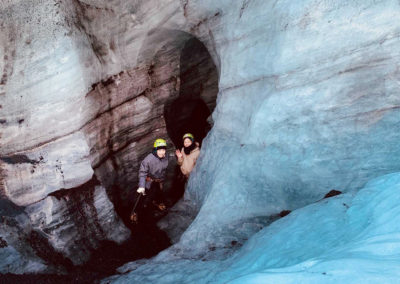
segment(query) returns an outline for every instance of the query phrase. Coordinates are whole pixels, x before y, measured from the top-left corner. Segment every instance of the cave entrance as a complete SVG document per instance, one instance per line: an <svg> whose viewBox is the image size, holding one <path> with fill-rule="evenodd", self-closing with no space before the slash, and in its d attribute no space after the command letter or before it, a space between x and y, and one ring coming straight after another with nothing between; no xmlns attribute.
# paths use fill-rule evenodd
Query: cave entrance
<svg viewBox="0 0 400 284"><path fill-rule="evenodd" d="M218 74L214 63L207 49L202 42L193 37L185 42L180 53L179 64L179 75L180 85L178 98L171 101L165 105L165 116L166 126L168 134L175 146L179 149L183 146L182 141L182 136L186 133L192 133L198 142L201 142L211 128L210 121L210 116L216 105L216 99L218 92Z"/></svg>
<svg viewBox="0 0 400 284"><path fill-rule="evenodd" d="M218 93L219 72L215 60L218 64L218 57L214 50L209 51L203 42L191 34L183 31L168 29L157 29L150 31L147 38L144 42L139 53L138 65L143 65L150 66L149 73L152 87L158 86L163 83L170 82L173 77L176 81L176 86L175 91L169 91L168 98L165 102L164 107L164 116L167 133L176 148L182 148L182 138L183 134L189 132L193 134L198 142L201 142L211 128L211 114L216 106L216 101Z"/></svg>
<svg viewBox="0 0 400 284"><path fill-rule="evenodd" d="M154 132L146 134L153 142L155 138L168 136L173 145L169 142L167 152L173 154L176 148L181 149L183 145L182 136L188 132L193 134L196 141L201 144L212 126L211 115L215 108L218 91L219 73L212 57L205 45L191 34L181 31L164 29L151 32L140 50L138 65L148 67L148 73L150 80L148 96L156 109L158 104L163 105L163 116L165 124ZM184 195L185 185L178 177L180 169L175 160L171 156L164 186L167 195L166 206L171 207ZM165 232L158 229L155 223L153 229L137 230L133 237L146 240L142 246L151 248L147 255L154 255L154 250L160 251L165 249ZM166 215L166 211L164 215L159 215L153 219L157 221ZM154 239L154 243L146 243L148 239ZM138 184L134 180L132 184Z"/></svg>
<svg viewBox="0 0 400 284"><path fill-rule="evenodd" d="M170 241L166 233L158 228L155 223L168 213L154 210L149 214L151 221L133 225L129 219L133 207L139 197L136 192L138 181L138 174L140 163L149 153L156 138L168 138L168 147L167 152L173 155L175 148L182 148L182 134L190 132L200 144L212 126L210 117L216 105L219 75L212 56L202 42L189 33L175 30L158 29L150 32L140 48L136 67L116 75L96 85L89 97L101 105L105 102L111 109L104 112L95 123L100 127L90 127L86 130L91 144L91 153L99 154L94 163L95 175L107 189L107 193L118 215L132 232L130 239L122 245L117 246L106 243L91 260L93 266L98 267L97 261L107 264L110 269L122 260L126 262L134 259L153 256L170 245ZM166 204L169 208L180 199L184 192L184 184L176 179L180 170L175 161L174 157L170 157L164 188L169 199Z"/></svg>
<svg viewBox="0 0 400 284"><path fill-rule="evenodd" d="M197 38L186 32L168 29L156 29L149 32L138 53L136 67L113 76L98 83L88 97L101 105L105 104L104 108L110 107L112 111L106 111L99 117L98 128L92 127L87 129L87 135L90 139L91 152L99 155L94 160L93 166L97 178L107 189L107 193L117 212L128 227L130 223L129 216L137 197L135 188L138 183L138 174L141 161L150 153L155 138L167 138L168 152L172 157L176 148L181 149L183 143L182 136L186 133L192 133L200 145L212 126L211 114L215 108L218 91L219 73L214 58L218 58L213 51L212 56L206 46ZM170 156L166 180L164 187L171 194L171 205L180 199L184 191L181 187L174 185L179 169L177 170L175 159Z"/></svg>
<svg viewBox="0 0 400 284"><path fill-rule="evenodd" d="M181 32L177 32L175 41L169 42L161 48L159 53L154 57L153 62L161 62L166 58L165 54L169 53L169 58L174 58L174 62L169 66L177 66L176 73L178 85L177 93L171 95L164 105L164 116L167 133L175 148L180 149L183 147L183 143L182 138L185 133L192 133L196 140L200 145L212 126L211 115L216 105L216 100L218 92L218 85L219 75L214 61L206 47L200 40L189 34ZM180 172L180 167L175 164L168 169L168 184L170 197L173 203L177 202L183 195L185 190L185 184L180 181L178 177ZM174 53L175 57L170 55Z"/></svg>
<svg viewBox="0 0 400 284"><path fill-rule="evenodd" d="M158 29L150 32L141 49L139 65L149 66L149 73L152 89L156 90L160 86L165 86L159 91L154 91L154 100L162 100L166 97L163 107L163 116L165 123L165 128L157 133L160 135L166 133L173 145L169 145L167 152L172 154L175 150L183 147L182 137L186 133L192 133L196 141L201 145L203 140L212 127L211 115L215 108L218 91L219 73L214 60L218 56L212 56L204 43L191 34L182 31L166 29ZM176 180L181 169L176 165L175 160L171 157L166 179L165 188L169 189L170 203L174 203L180 199L184 192L184 186ZM172 83L175 87L171 88Z"/></svg>
<svg viewBox="0 0 400 284"><path fill-rule="evenodd" d="M167 131L176 148L181 149L183 146L182 136L186 133L190 133L194 135L196 141L200 143L207 134L211 127L208 119L211 113L204 101L200 99L196 99L178 98L171 103L170 105L166 107L165 115Z"/></svg>

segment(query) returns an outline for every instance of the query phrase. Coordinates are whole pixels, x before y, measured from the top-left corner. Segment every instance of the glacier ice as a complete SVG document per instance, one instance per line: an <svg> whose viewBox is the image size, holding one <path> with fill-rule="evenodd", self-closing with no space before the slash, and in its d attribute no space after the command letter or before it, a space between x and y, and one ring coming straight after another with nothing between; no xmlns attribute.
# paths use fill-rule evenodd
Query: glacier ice
<svg viewBox="0 0 400 284"><path fill-rule="evenodd" d="M385 1L379 4L373 1L306 1L249 1L243 17L234 14L240 10L241 3L232 1L189 1L189 10L201 7L204 13L209 9L221 10L223 15L214 34L220 56L220 76L217 106L213 114L214 126L204 143L198 166L189 183L186 195L194 202L199 214L180 240L183 247L190 247L191 251L200 253L211 246L222 247L250 236L254 230L244 233L240 226L248 220L302 207L321 198L333 188L347 193L358 190L370 179L399 170L400 149L397 142L400 137L400 103L398 78L399 40L398 34L399 26L394 23L400 12L398 1Z"/></svg>
<svg viewBox="0 0 400 284"><path fill-rule="evenodd" d="M396 238L381 231L385 217L396 219L396 215L385 211L398 188L397 176L386 176L365 185L368 180L399 171L400 106L399 87L399 26L395 20L400 14L398 1L277 1L188 1L186 7L188 14L196 12L202 19L218 11L221 15L213 31L219 60L220 76L217 106L213 113L213 128L203 143L201 156L188 184L185 195L198 213L195 219L173 247L149 261L124 266L119 272L134 271L114 280L118 283L133 281L170 283L245 282L271 283L348 281L392 282L398 278L399 258L395 255ZM333 188L342 191L343 195L309 205L322 197ZM274 217L283 210L294 210L289 216L274 222ZM387 255L379 255L378 243L381 233L385 239L381 244L386 250ZM383 208L370 206L383 196L387 194ZM242 15L240 11L243 3L248 4ZM177 235L172 229L175 241ZM297 273L297 278L290 278Z"/></svg>
<svg viewBox="0 0 400 284"><path fill-rule="evenodd" d="M134 263L136 279L183 282L204 280L264 282L269 277L272 282L285 281L297 272L307 282L322 276L317 273L304 274L304 269L319 269L336 260L314 263L314 258L332 254L329 245L336 248L366 246L353 242L365 240L360 235L354 236L366 223L348 224L352 219L328 218L328 212L337 210L337 216L347 216L339 202L353 203L352 195L370 179L399 170L400 108L400 48L400 4L398 0L357 0L351 1L309 0L297 1L233 0L139 1L60 1L46 0L37 5L28 1L5 1L1 9L5 24L0 33L0 66L8 85L0 85L0 95L6 95L2 108L2 155L33 150L28 156L32 160L41 151L55 153L49 165L57 166L58 153L65 153L71 183L75 172L80 170L80 177L91 178L92 172L84 139L75 139L69 144L77 151L59 151L64 144L48 148L48 142L78 131L101 110L106 110L129 97L115 93L110 105L107 95L97 99L84 96L94 83L125 70L139 67L133 72L139 95L147 86L148 70L135 64L154 62L153 55L169 41L183 40L182 33L198 38L207 46L219 72L219 86L218 105L213 114L214 127L203 144L202 156L189 182L186 197L193 209L180 202L176 207L176 219L163 220L163 224L176 244L153 260ZM130 132L114 145L120 146L142 130L124 131L128 118L137 123L141 115L131 110L147 102L145 98L143 102L123 104L112 121L108 116L89 124L89 138L98 143L99 153L94 153L96 162L109 150L106 146L117 131ZM302 234L298 246L291 246L276 239L285 232L279 223L296 230L296 219L315 220L307 214L333 219L323 243L304 251L321 232L317 230L307 238ZM27 166L14 165L6 168L8 175L21 169L29 177L19 184L11 177L7 182L16 191L30 182L57 177L45 191L34 191L37 200L60 187L61 180L47 168L30 172ZM141 147L134 142L119 155L125 168L132 171L133 150ZM333 188L343 191L346 195L305 207ZM356 265L349 259L338 258L349 267L359 265L373 272L374 260L358 257ZM280 210L294 210L289 216L273 223L247 242L250 237L275 220ZM170 96L171 84L154 91L164 98ZM389 263L376 257L377 268L382 261L388 274L384 281L391 280ZM99 124L109 125L108 135L98 135ZM280 246L296 247L295 252L274 251ZM109 160L100 171L112 172ZM190 220L197 213L195 220L181 236ZM334 238L340 235L346 240L343 245ZM13 250L5 248L1 260ZM120 270L128 271L133 268L129 264ZM275 252L264 255L263 248ZM276 247L263 242L264 237ZM192 209L189 217L182 214ZM21 204L30 203L21 197ZM39 173L51 173L36 178ZM381 244L391 244L386 238ZM119 281L129 280L130 274ZM232 255L241 245L245 246Z"/></svg>
<svg viewBox="0 0 400 284"><path fill-rule="evenodd" d="M124 275L112 277L103 281L117 283L240 283L399 283L400 275L400 194L400 172L379 177L369 182L358 193L348 193L319 201L292 212L287 216L274 222L254 235L239 249L227 259L193 259L182 257L173 258L173 248L146 262L141 261L126 267L126 271L134 270Z"/></svg>

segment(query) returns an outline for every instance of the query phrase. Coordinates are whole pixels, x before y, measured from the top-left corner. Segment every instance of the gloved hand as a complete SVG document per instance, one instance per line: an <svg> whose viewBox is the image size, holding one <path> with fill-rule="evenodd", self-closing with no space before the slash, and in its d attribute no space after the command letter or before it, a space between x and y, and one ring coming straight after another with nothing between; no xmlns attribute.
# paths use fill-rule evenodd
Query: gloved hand
<svg viewBox="0 0 400 284"><path fill-rule="evenodd" d="M141 187L140 186L137 190L138 193L144 195L145 195L145 188Z"/></svg>

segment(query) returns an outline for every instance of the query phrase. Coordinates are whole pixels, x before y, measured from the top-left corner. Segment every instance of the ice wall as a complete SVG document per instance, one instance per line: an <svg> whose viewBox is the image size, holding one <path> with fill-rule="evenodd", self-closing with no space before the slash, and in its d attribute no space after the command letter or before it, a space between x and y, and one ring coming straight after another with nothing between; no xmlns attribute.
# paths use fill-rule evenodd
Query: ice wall
<svg viewBox="0 0 400 284"><path fill-rule="evenodd" d="M35 255L43 259L46 264L84 264L103 239L120 243L130 237L129 231L119 219L128 219L132 208L140 161L151 151L153 141L160 137L166 138L172 154L174 138L169 139L165 117L167 106L184 95L196 102L202 101L204 107L213 110L218 90L218 74L212 59L203 43L191 31L180 1L135 1L69 0L65 1L47 0L35 2L4 0L0 5L0 202L15 204L16 208L4 213L5 226L0 226L0 236L5 245L0 250L2 258L20 255L14 266L0 266L0 272L36 272L47 268ZM176 120L183 120L185 116L171 108ZM195 95L181 90L189 90L195 86L197 90ZM173 157L169 173L174 173ZM10 230L18 230L18 234L8 234ZM99 218L112 224L98 223ZM23 258L34 261L37 265L32 265ZM188 49L198 51L190 55ZM42 254L47 249L53 253Z"/></svg>
<svg viewBox="0 0 400 284"><path fill-rule="evenodd" d="M120 243L129 238L130 232L121 221L115 210L114 203L121 199L130 206L133 185L132 178L136 179L140 159L147 155L156 136L167 137L163 114L165 101L177 93L177 75L179 68L174 60L158 60L157 64L150 69L148 60L137 68L138 55L149 30L157 26L165 15L175 15L180 3L166 2L152 11L153 2L140 3L121 1L106 2L102 1L7 1L0 2L0 204L15 204L3 212L0 230L0 237L4 244L0 248L0 260L7 264L0 267L0 273L23 273L43 271L54 272L50 267L72 264L83 264L104 239ZM161 41L153 50L155 55L166 43ZM117 180L120 186L119 190L110 190ZM170 52L179 57L179 48ZM144 21L147 28L140 29Z"/></svg>
<svg viewBox="0 0 400 284"><path fill-rule="evenodd" d="M399 268L400 258L398 251L400 244L400 224L399 220L400 206L400 172L370 180L356 195L347 194L323 200L295 211L254 235L245 245L232 256L223 261L213 260L172 259L171 254L161 254L149 263L141 266L130 266L134 271L128 274L108 279L103 282L124 283L140 282L149 283L310 283L397 283L400 276Z"/></svg>
<svg viewBox="0 0 400 284"><path fill-rule="evenodd" d="M167 47L184 45L184 39L195 38L204 43L218 70L219 88L217 107L213 114L214 127L204 142L199 163L189 182L186 197L192 207L186 210L199 214L170 253L170 257L222 258L215 251L225 251L224 258L274 218L282 210L299 208L316 201L332 188L346 192L356 192L371 178L400 170L398 144L400 133L399 61L400 3L394 0L336 1L307 0L301 1L228 0L138 1L71 0L67 1L44 0L37 2L5 0L0 3L0 63L0 116L1 132L0 187L1 201L15 203L6 219L18 222L12 229L27 237L24 246L29 246L29 233L20 228L27 228L42 231L41 220L45 220L45 227L53 225L54 216L67 211L68 190L75 192L91 180L93 172L112 181L117 170L124 174L122 181L128 184L133 168L154 136L167 134L162 114L163 102L179 92L179 77L169 75L171 70L177 71L177 61L163 61L161 65L159 59L170 59ZM114 210L105 195L93 185L88 188L88 201L76 196L77 206L91 206L88 215L114 217ZM21 262L26 255L35 260L35 265L24 263L29 271L39 271L45 266L29 248L17 246L19 234L9 236L9 222L0 231L0 236L9 246L0 248L3 257L11 255L13 248L19 252ZM59 240L48 243L49 236L42 235L45 245L57 244ZM42 210L49 212L49 219L35 214ZM55 200L52 194L64 194L60 200ZM57 217L60 226L69 225ZM110 232L116 228L105 226L105 231ZM75 254L56 249L56 253ZM178 240L179 232L174 231L174 239ZM48 204L58 205L52 211Z"/></svg>
<svg viewBox="0 0 400 284"><path fill-rule="evenodd" d="M399 1L338 1L244 1L243 3L228 1L191 4L189 0L188 9L196 9L196 5L222 11L218 29L214 33L221 61L220 88L217 108L213 115L215 124L204 145L200 163L190 182L188 194L202 206L197 218L181 240L184 245L202 249L212 246L224 246L237 236L244 239L240 227L247 219L279 213L281 210L298 208L321 198L331 189L346 191L359 190L369 178L399 170L400 148L396 145L400 134L399 35L400 27L395 19L400 15Z"/></svg>
<svg viewBox="0 0 400 284"><path fill-rule="evenodd" d="M313 258L325 256L328 250L331 259L314 267L321 275L299 272L299 281L318 281L327 275L331 261L340 268L327 281L352 280L351 275L358 269L362 270L354 279L370 276L371 282L377 282L378 272L367 274L374 262L388 274L382 275L383 282L389 283L398 276L395 267L400 263L393 249L390 234L383 236L382 245L388 255L381 255L367 244L378 238L386 220L397 216L395 212L385 213L385 208L393 208L389 197L396 192L397 181L374 189L378 201L367 200L368 193L361 194L363 200L347 215L347 207L352 201L350 195L358 191L372 178L399 171L400 151L396 143L400 137L399 54L399 26L396 21L400 13L400 5L398 1L245 1L185 1L185 14L190 18L206 19L199 29L208 27L212 33L220 70L219 94L216 109L213 114L214 126L204 143L199 163L189 182L186 197L194 203L199 213L174 247L142 267L140 262L125 266L120 272L135 270L118 281L142 280L169 283L182 281L205 283L214 281L223 283L254 271L254 275L236 281L262 283L268 279L291 283L290 271L302 271L314 265ZM330 201L307 207L257 234L235 257L221 263L228 255L282 210L300 208L321 199L332 188L349 194ZM358 248L371 253L371 257L359 255L356 262L351 260ZM383 202L380 213L367 205ZM379 219L366 229L370 217ZM364 236L364 230L375 232L370 236ZM275 275L275 269L281 268L284 273ZM297 242L290 243L291 233ZM297 267L287 268L298 263L304 263ZM379 196L384 187L386 192Z"/></svg>

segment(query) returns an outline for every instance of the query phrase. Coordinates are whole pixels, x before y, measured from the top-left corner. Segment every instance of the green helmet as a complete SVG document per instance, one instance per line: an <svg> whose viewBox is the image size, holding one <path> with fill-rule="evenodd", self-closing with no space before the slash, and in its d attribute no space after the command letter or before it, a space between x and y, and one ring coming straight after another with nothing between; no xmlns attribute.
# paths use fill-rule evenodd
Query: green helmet
<svg viewBox="0 0 400 284"><path fill-rule="evenodd" d="M162 139L158 138L160 139L156 139L153 146L155 148L166 147L167 145L166 140Z"/></svg>
<svg viewBox="0 0 400 284"><path fill-rule="evenodd" d="M194 137L191 133L187 133L183 136L183 140L185 140L187 138L191 139L191 141L194 141Z"/></svg>

